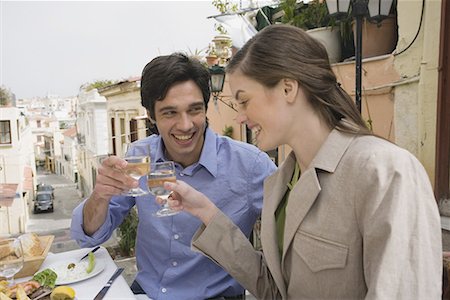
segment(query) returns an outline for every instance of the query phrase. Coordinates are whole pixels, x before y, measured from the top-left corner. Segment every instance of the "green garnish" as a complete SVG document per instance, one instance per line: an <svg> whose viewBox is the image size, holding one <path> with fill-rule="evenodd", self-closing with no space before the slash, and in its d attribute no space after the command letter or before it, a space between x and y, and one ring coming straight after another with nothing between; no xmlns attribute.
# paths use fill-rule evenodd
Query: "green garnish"
<svg viewBox="0 0 450 300"><path fill-rule="evenodd" d="M53 289L55 286L57 275L53 270L47 268L40 272L35 274L32 279L38 282L41 286L45 286L49 287Z"/></svg>
<svg viewBox="0 0 450 300"><path fill-rule="evenodd" d="M88 257L89 261L88 266L86 269L86 271L88 274L93 271L93 270L95 266L95 256L93 252L89 252Z"/></svg>

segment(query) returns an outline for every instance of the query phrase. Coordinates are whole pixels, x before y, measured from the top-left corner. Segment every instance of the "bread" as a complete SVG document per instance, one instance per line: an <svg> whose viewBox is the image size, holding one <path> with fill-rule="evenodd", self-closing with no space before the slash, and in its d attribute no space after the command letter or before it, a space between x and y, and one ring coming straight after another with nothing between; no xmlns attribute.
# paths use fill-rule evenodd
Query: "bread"
<svg viewBox="0 0 450 300"><path fill-rule="evenodd" d="M0 260L2 260L7 257L11 254L15 253L14 252L13 248L8 244L2 244L0 240Z"/></svg>
<svg viewBox="0 0 450 300"><path fill-rule="evenodd" d="M43 250L40 240L37 234L33 233L28 233L21 235L19 238L21 242L23 251L24 257L28 257L39 256L42 254ZM20 252L19 254L16 250L16 255L20 257Z"/></svg>

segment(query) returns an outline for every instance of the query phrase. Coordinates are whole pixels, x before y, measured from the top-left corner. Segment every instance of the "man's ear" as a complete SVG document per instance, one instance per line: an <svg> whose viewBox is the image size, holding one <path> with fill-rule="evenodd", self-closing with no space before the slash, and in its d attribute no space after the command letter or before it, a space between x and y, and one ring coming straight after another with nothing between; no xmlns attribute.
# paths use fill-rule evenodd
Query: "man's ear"
<svg viewBox="0 0 450 300"><path fill-rule="evenodd" d="M151 123L151 124L155 125L156 123L156 121L152 118L150 113L149 110L146 110L147 114L147 117Z"/></svg>
<svg viewBox="0 0 450 300"><path fill-rule="evenodd" d="M294 102L297 96L299 86L297 81L293 79L286 78L282 80L282 86L284 95L289 103Z"/></svg>

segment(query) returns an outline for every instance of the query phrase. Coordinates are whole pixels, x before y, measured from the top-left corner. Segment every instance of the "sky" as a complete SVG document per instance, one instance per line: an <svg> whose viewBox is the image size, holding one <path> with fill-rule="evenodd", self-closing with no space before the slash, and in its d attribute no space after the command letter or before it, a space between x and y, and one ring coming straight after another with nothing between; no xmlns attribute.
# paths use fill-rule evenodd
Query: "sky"
<svg viewBox="0 0 450 300"><path fill-rule="evenodd" d="M178 51L189 53L206 48L216 33L214 29L214 20L206 17L219 14L211 1L88 1L8 1L0 0L0 66L0 85L9 89L19 99L57 95L63 97L76 96L82 84L99 80L121 80L140 75L145 64L158 55L163 55Z"/></svg>

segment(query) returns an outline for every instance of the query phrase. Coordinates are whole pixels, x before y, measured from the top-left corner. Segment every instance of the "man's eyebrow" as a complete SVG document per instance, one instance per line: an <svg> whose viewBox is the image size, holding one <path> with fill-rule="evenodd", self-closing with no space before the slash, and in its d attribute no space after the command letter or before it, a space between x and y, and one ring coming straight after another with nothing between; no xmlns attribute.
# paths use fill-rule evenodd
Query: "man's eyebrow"
<svg viewBox="0 0 450 300"><path fill-rule="evenodd" d="M204 104L203 99L202 101L196 102L189 105L190 107L203 106L204 106Z"/></svg>
<svg viewBox="0 0 450 300"><path fill-rule="evenodd" d="M159 108L158 112L163 112L175 110L178 108L176 106L168 105L170 106L166 106Z"/></svg>

